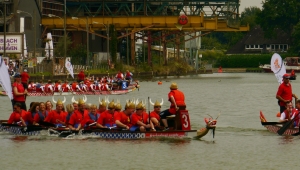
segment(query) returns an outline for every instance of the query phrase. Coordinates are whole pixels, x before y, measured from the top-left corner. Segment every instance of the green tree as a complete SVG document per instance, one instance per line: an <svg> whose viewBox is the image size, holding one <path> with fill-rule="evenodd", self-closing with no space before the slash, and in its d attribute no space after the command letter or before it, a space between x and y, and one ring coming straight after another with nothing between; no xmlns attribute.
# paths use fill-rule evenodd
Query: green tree
<svg viewBox="0 0 300 170"><path fill-rule="evenodd" d="M245 25L249 24L250 28L252 28L257 25L258 25L257 22L256 17L257 19L257 14L261 12L260 8L256 7L248 7L250 8L245 8L243 12L241 14L241 19L240 17L241 23L241 25Z"/></svg>
<svg viewBox="0 0 300 170"><path fill-rule="evenodd" d="M69 53L71 57L71 63L74 65L85 65L86 61L86 55L87 51L86 50L86 46L82 44L76 44L74 47L69 50Z"/></svg>
<svg viewBox="0 0 300 170"><path fill-rule="evenodd" d="M64 57L64 52L65 48L64 43L64 36L62 37L60 37L55 47L54 54L55 57ZM69 52L68 48L69 49L70 49L72 42L70 38L70 37L67 36L66 39L66 50L67 48L66 53L68 58Z"/></svg>
<svg viewBox="0 0 300 170"><path fill-rule="evenodd" d="M300 22L298 22L298 23L294 28L292 35L292 38L293 44L289 50L289 52L294 53L300 55L300 38L299 40L300 34Z"/></svg>
<svg viewBox="0 0 300 170"><path fill-rule="evenodd" d="M299 22L300 12L300 4L299 0L266 0L263 4L263 6L262 11L258 12L256 20L257 23L261 26L265 33L265 37L266 37L270 38L275 36L276 29L278 28L284 31L289 35L291 35L294 26Z"/></svg>

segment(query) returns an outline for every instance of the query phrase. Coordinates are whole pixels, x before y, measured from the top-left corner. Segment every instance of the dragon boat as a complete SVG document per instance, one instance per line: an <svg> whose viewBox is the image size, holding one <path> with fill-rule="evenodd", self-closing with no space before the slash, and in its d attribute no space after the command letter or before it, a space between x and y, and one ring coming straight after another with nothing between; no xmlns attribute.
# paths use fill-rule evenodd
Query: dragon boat
<svg viewBox="0 0 300 170"><path fill-rule="evenodd" d="M190 138L199 139L206 135L211 129L214 133L216 126L217 120L212 118L205 118L206 127L199 130L191 130L190 125L188 111L186 110L181 110L179 116L180 114L180 119L176 117L169 117L168 119L170 130L166 131L160 130L155 131L137 132L133 132L115 127L111 128L95 128L91 127L76 131L69 130L69 128L59 128L43 126L36 126L32 125L26 126L20 126L13 124L6 124L7 120L0 120L0 131L4 131L14 135L21 136L29 136L44 135L61 137L68 138L75 136L84 136L108 139L138 139L161 138ZM177 120L181 121L180 129L176 129L178 128Z"/></svg>
<svg viewBox="0 0 300 170"><path fill-rule="evenodd" d="M104 91L97 90L91 91L81 92L77 91L71 92L55 92L51 93L36 91L31 91L26 94L29 96L57 96L64 95L62 96L69 95L120 95L129 93L134 91L140 87L138 84L131 84L125 89L116 90ZM4 91L0 92L0 96L7 96L6 92Z"/></svg>
<svg viewBox="0 0 300 170"><path fill-rule="evenodd" d="M284 124L279 122L268 122L265 117L263 113L262 112L261 110L260 112L260 116L261 124L265 127L266 127L269 132L276 133L276 135L281 128L282 128ZM295 128L290 127L286 129L282 135L292 135L294 136L299 135L299 130L298 126L297 128Z"/></svg>

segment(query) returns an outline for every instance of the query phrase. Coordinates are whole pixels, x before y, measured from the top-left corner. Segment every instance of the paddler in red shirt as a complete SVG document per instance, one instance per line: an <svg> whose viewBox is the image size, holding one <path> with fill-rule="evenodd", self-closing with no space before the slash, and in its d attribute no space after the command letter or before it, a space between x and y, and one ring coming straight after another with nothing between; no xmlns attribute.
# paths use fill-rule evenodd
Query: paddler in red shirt
<svg viewBox="0 0 300 170"><path fill-rule="evenodd" d="M115 126L115 118L114 120L115 112L115 107L114 100L112 100L108 105L108 110L104 111L106 112L101 113L100 117L99 118L97 121L96 127L102 128L113 127Z"/></svg>
<svg viewBox="0 0 300 170"><path fill-rule="evenodd" d="M99 99L99 110L98 108L97 113L101 114L102 113L106 111L107 109L107 100L108 100L105 96L105 101L103 98L100 102L100 96Z"/></svg>
<svg viewBox="0 0 300 170"><path fill-rule="evenodd" d="M280 112L281 113L287 108L285 107L287 102L292 101L292 97L294 97L297 101L298 97L294 94L292 92L292 85L291 85L289 80L290 76L289 74L284 74L283 77L283 81L280 85L277 92L276 97L279 100Z"/></svg>
<svg viewBox="0 0 300 170"><path fill-rule="evenodd" d="M44 121L47 122L51 123L56 125L56 127L62 127L66 125L66 114L67 116L66 112L63 112L63 104L66 100L65 96L64 99L64 101L61 101L59 98L56 102L52 97L54 103L56 103L56 110L52 110L45 119Z"/></svg>
<svg viewBox="0 0 300 170"><path fill-rule="evenodd" d="M68 80L65 80L64 85L63 83L61 87L62 91L63 92L72 92L72 90L69 84L68 85Z"/></svg>
<svg viewBox="0 0 300 170"><path fill-rule="evenodd" d="M127 103L126 101L125 110L123 111L119 111L121 112L116 113L115 118L115 123L117 126L117 127L129 130L132 125L131 123L130 116L134 113L135 109L135 104L133 102L129 101Z"/></svg>
<svg viewBox="0 0 300 170"><path fill-rule="evenodd" d="M39 125L41 121L42 123L44 120L48 115L48 111L46 109L46 104L42 102L41 102L39 106L39 110L37 114L35 114L33 124L35 125Z"/></svg>
<svg viewBox="0 0 300 170"><path fill-rule="evenodd" d="M161 103L160 104L157 100L155 103L152 103L151 98L150 101L151 105L155 106L154 107L154 109L150 114L150 119L155 127L157 128L160 127L160 117L161 107L163 104L163 98Z"/></svg>
<svg viewBox="0 0 300 170"><path fill-rule="evenodd" d="M148 129L154 130L154 127L151 126L151 121L149 124L149 116L145 111L145 107L141 101L140 103L136 105L136 112L131 115L131 119L132 127L131 126L130 131L139 131L144 132Z"/></svg>
<svg viewBox="0 0 300 170"><path fill-rule="evenodd" d="M87 127L94 126L96 125L97 121L100 116L101 115L97 113L97 106L93 104L90 107L90 111L87 116L84 117L84 120L82 124L81 125L82 127L87 126Z"/></svg>
<svg viewBox="0 0 300 170"><path fill-rule="evenodd" d="M85 95L83 99L79 98L78 102L77 100L76 102L73 97L72 102L78 103L78 110L74 110L74 112L70 118L68 127L72 130L81 130L79 129L84 128L84 119L87 115L88 117L88 112L85 108L85 104L87 100L86 96Z"/></svg>
<svg viewBox="0 0 300 170"><path fill-rule="evenodd" d="M293 108L293 103L290 101L286 103L286 110L284 110L281 114L279 121L280 122L286 122L291 120L294 119L293 126L293 127L298 126L299 117L298 110L299 109ZM299 102L300 104L300 101Z"/></svg>
<svg viewBox="0 0 300 170"><path fill-rule="evenodd" d="M21 126L26 126L25 120L26 122L27 113L26 111L21 109L21 104L17 102L18 103L15 103L13 107L13 111L10 116L7 123L10 124L17 124Z"/></svg>
<svg viewBox="0 0 300 170"><path fill-rule="evenodd" d="M175 115L177 110L179 110L179 107L185 107L185 98L184 93L179 90L178 91L178 87L176 83L172 83L170 86L170 91L168 95L168 100L169 100L171 104L169 109L165 110L160 113L160 116L165 127L165 130L169 130L168 125L166 117L171 115Z"/></svg>
<svg viewBox="0 0 300 170"><path fill-rule="evenodd" d="M33 103L29 110L27 114L28 120L29 121L25 123L28 125L32 125L34 123L34 119L35 115L37 115L39 111L39 107L40 103L38 102L33 102Z"/></svg>

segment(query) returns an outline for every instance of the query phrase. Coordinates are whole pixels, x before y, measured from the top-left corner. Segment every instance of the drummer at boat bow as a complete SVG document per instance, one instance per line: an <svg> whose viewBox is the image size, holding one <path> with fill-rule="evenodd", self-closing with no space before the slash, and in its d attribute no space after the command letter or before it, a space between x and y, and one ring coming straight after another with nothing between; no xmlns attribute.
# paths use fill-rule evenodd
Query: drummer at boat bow
<svg viewBox="0 0 300 170"><path fill-rule="evenodd" d="M114 100L112 100L108 105L108 110L104 111L106 112L101 113L101 114L97 122L96 126L100 128L104 128L111 127L115 126L115 118L114 120L115 112L115 107Z"/></svg>
<svg viewBox="0 0 300 170"><path fill-rule="evenodd" d="M117 127L122 128L128 130L129 130L131 126L132 126L130 117L134 112L135 108L135 104L133 102L129 101L127 101L125 106L125 110L123 111L119 111L121 112L116 113L115 118L115 125L116 123Z"/></svg>
<svg viewBox="0 0 300 170"><path fill-rule="evenodd" d="M286 108L285 107L287 102L292 101L292 97L294 97L297 101L298 97L294 94L292 92L292 85L291 85L289 80L290 76L289 74L284 74L283 77L283 81L279 87L276 96L276 97L279 101L280 111L281 114Z"/></svg>
<svg viewBox="0 0 300 170"><path fill-rule="evenodd" d="M61 127L66 125L66 113L62 111L63 107L63 103L67 100L64 98L64 101L61 101L59 98L56 102L53 98L53 102L56 103L56 110L52 110L45 119L45 122L48 122L56 125L56 127Z"/></svg>
<svg viewBox="0 0 300 170"><path fill-rule="evenodd" d="M74 102L78 103L78 110L75 110L71 117L70 116L69 124L70 125L68 125L71 130L81 130L79 129L84 128L84 117L86 117L88 116L88 112L85 108L86 97L83 99L80 98L79 101L75 101L73 97L72 100L72 102Z"/></svg>
<svg viewBox="0 0 300 170"><path fill-rule="evenodd" d="M286 122L291 120L294 119L293 127L298 126L299 120L299 116L298 111L299 113L298 109L294 108L293 109L293 105L291 101L290 101L286 103L286 111L285 109L283 113L282 111L279 122ZM297 100L297 102L296 106L300 108L300 100Z"/></svg>
<svg viewBox="0 0 300 170"><path fill-rule="evenodd" d="M179 90L178 91L178 87L176 83L172 83L170 86L170 91L168 95L168 100L169 100L171 104L169 109L165 110L159 114L161 115L160 116L164 125L166 130L168 129L168 125L166 117L171 115L175 115L177 111L181 108L181 109L185 109L185 98L184 93Z"/></svg>

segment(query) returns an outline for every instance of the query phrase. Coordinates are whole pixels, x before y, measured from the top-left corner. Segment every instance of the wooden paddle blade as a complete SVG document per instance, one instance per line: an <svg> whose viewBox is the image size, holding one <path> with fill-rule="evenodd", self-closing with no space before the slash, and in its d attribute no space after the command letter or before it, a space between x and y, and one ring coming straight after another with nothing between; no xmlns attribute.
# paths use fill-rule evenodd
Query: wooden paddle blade
<svg viewBox="0 0 300 170"><path fill-rule="evenodd" d="M294 119L293 119L289 121L283 125L284 126L280 128L277 132L279 135L285 134L283 133L289 128L292 123L293 123Z"/></svg>

